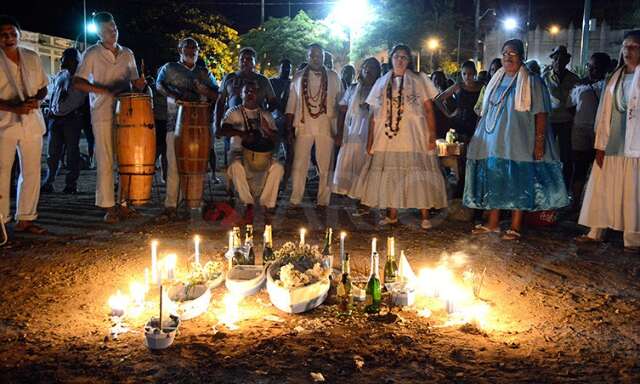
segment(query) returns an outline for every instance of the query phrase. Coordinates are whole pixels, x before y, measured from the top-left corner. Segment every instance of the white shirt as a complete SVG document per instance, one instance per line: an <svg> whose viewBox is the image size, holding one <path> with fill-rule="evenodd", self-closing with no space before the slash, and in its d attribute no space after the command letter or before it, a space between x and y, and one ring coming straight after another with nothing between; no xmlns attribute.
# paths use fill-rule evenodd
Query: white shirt
<svg viewBox="0 0 640 384"><path fill-rule="evenodd" d="M262 120L258 114L259 113L269 125L268 129L274 132L277 130L274 120L270 113L259 108L253 110L245 108L245 112L247 116L247 121L252 127L252 129L259 129ZM246 130L244 118L242 114L241 106L237 106L227 110L221 124L231 124L235 130L244 131ZM242 138L238 136L232 136L230 142L229 156L233 159L241 158L243 150L242 143Z"/></svg>
<svg viewBox="0 0 640 384"><path fill-rule="evenodd" d="M48 79L39 57L35 52L25 48L18 48L20 57L19 66L11 60L0 49L0 99L8 101L19 101L35 96L39 90L47 86ZM44 135L45 127L41 110L37 108L26 115L20 116L12 112L0 111L0 133L1 137L18 139L35 138Z"/></svg>
<svg viewBox="0 0 640 384"><path fill-rule="evenodd" d="M139 78L134 56L133 52L128 48L117 45L118 51L117 57L100 43L97 43L86 50L75 75L86 80L95 85L106 86L118 93L130 92L130 82ZM111 122L113 117L115 98L110 94L100 94L90 93L91 117L93 122Z"/></svg>
<svg viewBox="0 0 640 384"><path fill-rule="evenodd" d="M585 84L576 86L572 91L569 106L575 106L576 110L572 132L572 150L585 151L590 150L593 146L593 142L595 134L595 121L597 109L604 85L604 80L591 84Z"/></svg>

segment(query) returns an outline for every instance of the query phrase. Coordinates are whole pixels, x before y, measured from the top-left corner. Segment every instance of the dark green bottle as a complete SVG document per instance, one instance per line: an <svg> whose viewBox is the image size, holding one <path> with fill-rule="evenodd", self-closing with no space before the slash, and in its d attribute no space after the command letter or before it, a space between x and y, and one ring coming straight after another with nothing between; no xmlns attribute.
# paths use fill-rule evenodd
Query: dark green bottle
<svg viewBox="0 0 640 384"><path fill-rule="evenodd" d="M366 291L365 312L371 314L375 314L379 313L381 304L381 298L382 294L381 289L381 284L378 273L379 263L379 256L377 252L372 252L371 259L371 273L366 287Z"/></svg>

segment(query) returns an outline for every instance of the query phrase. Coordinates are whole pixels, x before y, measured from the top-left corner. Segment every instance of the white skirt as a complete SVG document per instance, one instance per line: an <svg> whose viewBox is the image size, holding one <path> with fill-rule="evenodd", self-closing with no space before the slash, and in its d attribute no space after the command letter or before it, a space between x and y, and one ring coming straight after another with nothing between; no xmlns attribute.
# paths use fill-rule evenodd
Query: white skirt
<svg viewBox="0 0 640 384"><path fill-rule="evenodd" d="M332 188L332 192L338 194L347 195L352 188L356 180L363 168L369 156L366 151L366 143L356 142L346 142L341 146L338 154L336 167L333 179Z"/></svg>
<svg viewBox="0 0 640 384"><path fill-rule="evenodd" d="M640 232L640 158L632 158L620 156L605 156L602 170L595 162L586 188L585 196L579 218L579 224L593 228L610 228L616 230L628 232Z"/></svg>
<svg viewBox="0 0 640 384"><path fill-rule="evenodd" d="M443 208L447 206L447 199L445 183L437 158L434 154L410 152L374 152L373 156L368 158L361 172L349 193L351 197L360 199L362 204L376 208L413 208L418 209Z"/></svg>

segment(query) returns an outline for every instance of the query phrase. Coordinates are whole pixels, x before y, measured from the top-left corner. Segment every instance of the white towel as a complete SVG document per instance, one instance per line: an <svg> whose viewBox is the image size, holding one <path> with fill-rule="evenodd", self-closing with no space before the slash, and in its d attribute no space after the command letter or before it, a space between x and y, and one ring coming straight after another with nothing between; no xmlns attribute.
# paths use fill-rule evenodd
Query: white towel
<svg viewBox="0 0 640 384"><path fill-rule="evenodd" d="M636 66L632 81L632 85L627 104L627 116L624 153L626 157L640 157L640 66ZM611 127L611 117L614 99L617 85L624 73L625 67L621 67L612 76L606 86L598 108L596 119L596 135L594 147L599 150L605 150L608 143Z"/></svg>
<svg viewBox="0 0 640 384"><path fill-rule="evenodd" d="M520 69L516 75L517 77L516 81L515 106L516 111L523 112L528 112L531 108L531 92L530 75L525 65L521 65ZM500 68L493 76L486 87L483 97L482 110L483 115L486 107L487 109L489 98L492 93L500 84L505 73L504 68Z"/></svg>

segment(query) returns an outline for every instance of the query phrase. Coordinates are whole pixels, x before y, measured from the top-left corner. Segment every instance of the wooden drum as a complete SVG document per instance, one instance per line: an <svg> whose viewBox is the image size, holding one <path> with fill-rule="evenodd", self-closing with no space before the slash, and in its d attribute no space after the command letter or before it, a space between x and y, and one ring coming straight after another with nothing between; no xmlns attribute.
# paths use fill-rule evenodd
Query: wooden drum
<svg viewBox="0 0 640 384"><path fill-rule="evenodd" d="M140 93L126 93L118 96L116 100L115 119L116 147L120 178L120 186L121 198L136 206L146 203L151 200L152 180L155 170L156 141L155 137L154 118L151 99L148 95Z"/></svg>
<svg viewBox="0 0 640 384"><path fill-rule="evenodd" d="M189 208L200 208L202 201L203 191L212 139L211 132L211 116L212 112L211 105L205 102L181 102L178 107L175 134L175 150L180 181L180 189Z"/></svg>

